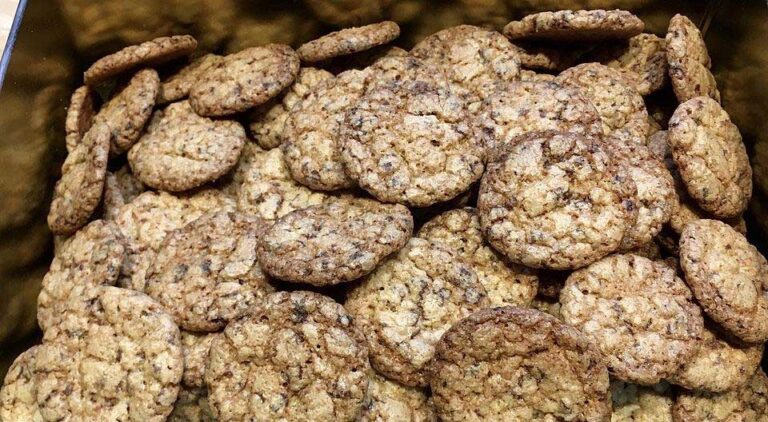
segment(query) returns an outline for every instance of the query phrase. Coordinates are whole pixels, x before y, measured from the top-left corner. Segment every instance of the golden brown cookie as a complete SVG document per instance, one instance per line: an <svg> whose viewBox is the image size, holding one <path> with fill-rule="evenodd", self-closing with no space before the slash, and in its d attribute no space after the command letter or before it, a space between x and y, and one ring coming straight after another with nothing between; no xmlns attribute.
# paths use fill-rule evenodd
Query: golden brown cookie
<svg viewBox="0 0 768 422"><path fill-rule="evenodd" d="M652 34L643 33L630 38L627 42L616 45L609 46L595 55L595 60L601 62L609 67L623 71L626 75L632 77L634 82L633 87L642 95L648 95L662 88L667 81L668 65L666 57L666 40Z"/></svg>
<svg viewBox="0 0 768 422"><path fill-rule="evenodd" d="M221 56L213 54L207 54L194 60L163 81L160 85L157 97L157 104L164 104L169 103L183 99L187 97L192 87L196 84L198 80L223 59Z"/></svg>
<svg viewBox="0 0 768 422"><path fill-rule="evenodd" d="M677 397L673 409L674 421L695 422L728 422L737 421L764 422L768 421L768 378L760 368L750 379L746 385L739 390L721 393L695 392L680 392Z"/></svg>
<svg viewBox="0 0 768 422"><path fill-rule="evenodd" d="M3 384L0 390L0 420L11 422L17 421L22 422L44 422L37 403L37 387L33 377L35 368L37 350L40 346L34 346L18 355L6 373Z"/></svg>
<svg viewBox="0 0 768 422"><path fill-rule="evenodd" d="M66 147L68 152L72 152L77 144L81 142L83 136L90 128L92 124L93 118L96 113L95 96L90 87L86 86L82 86L75 90L71 97L67 112L65 123L66 141Z"/></svg>
<svg viewBox="0 0 768 422"><path fill-rule="evenodd" d="M104 191L101 205L103 218L111 221L117 218L120 208L148 189L142 182L135 177L131 171L129 165L125 164L119 169L113 172L107 171L105 178Z"/></svg>
<svg viewBox="0 0 768 422"><path fill-rule="evenodd" d="M208 401L208 394L207 389L182 386L180 390L172 412L168 417L168 422L216 422Z"/></svg>
<svg viewBox="0 0 768 422"><path fill-rule="evenodd" d="M512 45L512 49L516 55L520 62L520 66L524 69L528 69L548 71L562 71L574 64L583 53L582 49L573 48L561 49L551 46L547 46L535 45L519 41Z"/></svg>
<svg viewBox="0 0 768 422"><path fill-rule="evenodd" d="M183 387L187 387L187 389L200 388L204 388L204 375L207 364L209 351L212 343L216 338L222 335L221 332L204 333L192 332L181 330L181 341L184 357L184 371L182 379Z"/></svg>
<svg viewBox="0 0 768 422"><path fill-rule="evenodd" d="M389 43L398 37L400 33L400 29L396 22L385 21L358 27L344 28L303 44L296 51L302 61L310 63L324 61L332 58L356 53L370 49L377 46Z"/></svg>
<svg viewBox="0 0 768 422"><path fill-rule="evenodd" d="M622 39L629 38L642 32L644 28L644 24L638 17L627 11L621 10L601 10L580 10L576 11L564 10L531 14L518 21L512 21L505 26L503 31L506 36L513 40L523 39L530 40L548 40L564 42L585 41L592 41L608 39Z"/></svg>
<svg viewBox="0 0 768 422"><path fill-rule="evenodd" d="M666 40L666 54L669 67L669 76L676 96L681 103L698 96L708 96L718 102L720 101L720 96L715 79L710 70L711 60L701 33L694 23L686 16L677 14L670 20Z"/></svg>
<svg viewBox="0 0 768 422"><path fill-rule="evenodd" d="M610 385L613 405L613 411L611 417L611 422L633 422L637 421L652 422L673 422L672 409L674 401L673 392L669 384L663 382L649 386L642 386L628 383L618 380L612 380Z"/></svg>
<svg viewBox="0 0 768 422"><path fill-rule="evenodd" d="M437 417L431 400L422 389L402 385L373 372L369 381L368 391L362 413L358 419L359 422L384 422L388 421L437 422Z"/></svg>

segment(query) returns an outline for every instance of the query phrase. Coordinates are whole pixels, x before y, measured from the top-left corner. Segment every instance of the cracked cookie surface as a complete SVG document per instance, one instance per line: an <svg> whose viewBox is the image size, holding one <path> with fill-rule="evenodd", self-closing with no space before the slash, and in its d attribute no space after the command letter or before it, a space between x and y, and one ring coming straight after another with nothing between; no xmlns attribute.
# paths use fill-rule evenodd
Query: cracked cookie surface
<svg viewBox="0 0 768 422"><path fill-rule="evenodd" d="M674 420L690 422L720 422L745 421L764 422L768 421L768 378L760 368L749 380L745 386L738 390L724 393L690 392L682 391L677 397L673 409Z"/></svg>
<svg viewBox="0 0 768 422"><path fill-rule="evenodd" d="M34 371L38 346L33 346L16 357L6 373L0 393L0 420L6 421L43 422L43 418L39 409L36 398L37 387L34 381Z"/></svg>
<svg viewBox="0 0 768 422"><path fill-rule="evenodd" d="M415 422L437 422L437 417L431 400L422 389L402 385L378 374L374 373L370 376L368 392L359 422L406 421Z"/></svg>
<svg viewBox="0 0 768 422"><path fill-rule="evenodd" d="M652 34L643 33L630 38L626 44L610 47L603 51L599 52L595 58L600 62L611 68L617 69L625 72L632 76L635 82L634 86L641 95L648 95L662 88L667 81L668 67L666 56L666 43L665 39Z"/></svg>
<svg viewBox="0 0 768 422"><path fill-rule="evenodd" d="M632 422L636 421L655 422L673 422L672 408L674 401L674 397L672 389L668 383L663 382L649 386L644 386L628 383L618 380L612 380L610 385L612 397L613 409L610 422Z"/></svg>
<svg viewBox="0 0 768 422"><path fill-rule="evenodd" d="M669 67L669 74L672 86L676 96L681 103L698 96L708 96L718 102L720 101L720 94L713 75L710 70L711 60L701 33L696 26L688 17L678 14L670 20L666 39L666 55Z"/></svg>
<svg viewBox="0 0 768 422"><path fill-rule="evenodd" d="M158 104L164 104L169 103L183 99L187 97L192 87L202 76L216 65L222 58L222 56L211 54L207 54L196 59L163 81L160 85L157 97Z"/></svg>

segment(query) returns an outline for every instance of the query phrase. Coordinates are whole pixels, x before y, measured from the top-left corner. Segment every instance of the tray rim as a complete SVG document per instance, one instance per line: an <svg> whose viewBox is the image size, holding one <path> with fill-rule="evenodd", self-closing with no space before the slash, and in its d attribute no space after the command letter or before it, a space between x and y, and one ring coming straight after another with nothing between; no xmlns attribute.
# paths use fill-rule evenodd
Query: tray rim
<svg viewBox="0 0 768 422"><path fill-rule="evenodd" d="M11 55L21 24L28 0L19 0L16 9L11 27L4 47L2 52L2 56L0 56L0 91L2 88L5 77L10 60Z"/></svg>

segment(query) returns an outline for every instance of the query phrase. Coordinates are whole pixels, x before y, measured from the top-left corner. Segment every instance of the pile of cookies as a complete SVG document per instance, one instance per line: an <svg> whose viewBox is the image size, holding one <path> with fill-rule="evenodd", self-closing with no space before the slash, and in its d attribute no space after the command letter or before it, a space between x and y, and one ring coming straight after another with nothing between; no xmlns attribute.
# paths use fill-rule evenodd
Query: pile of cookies
<svg viewBox="0 0 768 422"><path fill-rule="evenodd" d="M85 85L73 93L66 122L67 156L47 220L57 239L57 252L43 283L36 310L44 341L18 356L0 392L0 420L243 421L675 420L680 421L768 420L768 379L759 366L768 332L768 262L746 239L742 215L752 194L752 171L738 130L723 110L702 36L688 17L674 16L665 39L644 32L643 21L623 10L541 12L507 24L502 33L465 24L431 34L408 51L389 45L401 32L394 21L344 29L299 46L265 45L223 56L197 53L194 37L165 36L98 59L84 74ZM668 87L676 99L671 116L655 105Z"/></svg>

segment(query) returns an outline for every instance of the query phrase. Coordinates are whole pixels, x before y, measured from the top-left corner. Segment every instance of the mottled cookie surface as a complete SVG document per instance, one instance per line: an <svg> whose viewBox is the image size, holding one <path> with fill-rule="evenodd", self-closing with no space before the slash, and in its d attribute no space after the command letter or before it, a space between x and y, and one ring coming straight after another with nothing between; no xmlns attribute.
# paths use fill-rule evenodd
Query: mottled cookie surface
<svg viewBox="0 0 768 422"><path fill-rule="evenodd" d="M715 80L710 70L711 60L701 33L697 27L688 17L678 14L673 17L670 21L666 38L666 54L669 67L669 74L675 94L680 102L684 102L692 98L700 96L708 96L718 102L720 101L720 94Z"/></svg>
<svg viewBox="0 0 768 422"><path fill-rule="evenodd" d="M96 113L95 96L91 88L87 86L81 86L73 92L69 104L65 121L66 143L67 152L71 152L82 139L84 135L92 125L93 118Z"/></svg>
<svg viewBox="0 0 768 422"><path fill-rule="evenodd" d="M752 421L759 422L768 422L768 378L760 368L751 378L746 385L738 390L722 393L692 392L682 392L677 396L673 409L674 421L707 422Z"/></svg>
<svg viewBox="0 0 768 422"><path fill-rule="evenodd" d="M636 421L651 422L673 422L672 408L674 401L674 397L672 389L668 383L663 382L649 386L643 386L612 379L610 386L613 406L613 411L611 415L611 422L632 422Z"/></svg>
<svg viewBox="0 0 768 422"><path fill-rule="evenodd" d="M503 31L506 36L513 40L521 39L534 40L579 41L594 41L608 39L622 39L629 38L642 32L644 28L644 24L638 17L627 11L621 10L581 10L575 11L562 10L551 12L542 12L529 15L518 21L512 21L505 26Z"/></svg>
<svg viewBox="0 0 768 422"><path fill-rule="evenodd" d="M666 40L653 34L643 33L630 38L626 43L609 47L597 54L596 59L609 67L623 71L634 80L634 86L641 95L648 95L662 88L668 80L668 63L666 57Z"/></svg>
<svg viewBox="0 0 768 422"><path fill-rule="evenodd" d="M0 420L7 421L41 422L44 420L40 412L37 402L37 388L34 378L34 373L38 346L34 346L18 355L8 370L0 391Z"/></svg>
<svg viewBox="0 0 768 422"><path fill-rule="evenodd" d="M302 45L297 49L297 53L303 62L317 62L367 50L377 46L389 43L398 37L400 33L400 29L396 22L385 21L377 23L358 27L346 28L323 36Z"/></svg>
<svg viewBox="0 0 768 422"><path fill-rule="evenodd" d="M368 392L359 421L364 422L406 421L413 422L437 422L437 417L432 402L423 389L405 386L374 373L370 376Z"/></svg>

